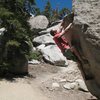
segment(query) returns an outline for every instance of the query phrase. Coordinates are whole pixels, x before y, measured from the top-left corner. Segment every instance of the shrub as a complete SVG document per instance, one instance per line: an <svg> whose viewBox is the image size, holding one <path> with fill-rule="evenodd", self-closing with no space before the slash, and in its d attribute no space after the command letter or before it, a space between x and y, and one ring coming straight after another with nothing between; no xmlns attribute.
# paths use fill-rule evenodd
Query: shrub
<svg viewBox="0 0 100 100"><path fill-rule="evenodd" d="M39 60L39 62L42 58L42 54L38 51L35 51L31 53L29 57L29 60L36 59L34 60Z"/></svg>

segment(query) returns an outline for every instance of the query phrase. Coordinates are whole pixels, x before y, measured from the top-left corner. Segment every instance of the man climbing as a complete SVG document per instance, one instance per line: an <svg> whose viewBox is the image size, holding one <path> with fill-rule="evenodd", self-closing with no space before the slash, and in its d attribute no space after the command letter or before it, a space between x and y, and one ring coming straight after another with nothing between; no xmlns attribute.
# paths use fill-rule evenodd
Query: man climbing
<svg viewBox="0 0 100 100"><path fill-rule="evenodd" d="M72 33L69 31L71 30L73 25L74 13L72 13L68 16L65 16L65 17L62 22L59 30L55 31L57 30L51 30L50 34L55 37L53 37L53 38L55 42L58 46L63 54L67 59L71 59L75 61L77 61L77 59L81 60L81 58L78 53L76 49L73 47L71 41L72 43ZM66 33L66 37L64 36ZM67 17L67 22L66 20Z"/></svg>
<svg viewBox="0 0 100 100"><path fill-rule="evenodd" d="M55 30L51 30L50 34L55 37L53 37L53 38L55 42L60 49L63 54L66 58L70 60L73 59L75 62L76 58L74 54L73 54L68 43L68 41L66 41L66 40L63 36L71 27L72 23L62 32L60 32L60 33Z"/></svg>

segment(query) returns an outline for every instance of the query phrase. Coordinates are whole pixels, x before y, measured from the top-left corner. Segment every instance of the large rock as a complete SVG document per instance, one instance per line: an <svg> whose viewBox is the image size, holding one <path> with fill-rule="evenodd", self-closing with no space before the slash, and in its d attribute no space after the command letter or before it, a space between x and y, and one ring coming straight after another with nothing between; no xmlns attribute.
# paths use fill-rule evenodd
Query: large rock
<svg viewBox="0 0 100 100"><path fill-rule="evenodd" d="M48 62L52 64L59 65L60 66L64 66L68 65L68 61L67 60L63 55L60 50L56 45L51 45L47 46L45 48L41 49L41 51L43 54L44 59Z"/></svg>
<svg viewBox="0 0 100 100"><path fill-rule="evenodd" d="M80 3L79 0L75 0L73 3L73 9L74 9L77 16L75 16L75 22L74 20L75 25L75 29L77 29L77 33L79 33L80 39L80 44L82 49L80 51L81 55L83 55L88 62L88 66L85 66L85 64L82 64L83 68L83 69L85 72L85 79L87 86L87 87L90 91L93 94L99 98L100 98L100 0L85 0L83 3L83 0L80 0Z"/></svg>
<svg viewBox="0 0 100 100"><path fill-rule="evenodd" d="M40 16L32 17L28 20L28 21L31 27L31 29L35 29L33 28L38 29L43 29L47 28L47 27L49 23L48 19L44 16L42 15L38 15Z"/></svg>
<svg viewBox="0 0 100 100"><path fill-rule="evenodd" d="M34 38L33 42L40 44L46 44L50 43L55 44L54 40L53 40L51 35L49 34L44 34L46 35L42 35L38 37Z"/></svg>

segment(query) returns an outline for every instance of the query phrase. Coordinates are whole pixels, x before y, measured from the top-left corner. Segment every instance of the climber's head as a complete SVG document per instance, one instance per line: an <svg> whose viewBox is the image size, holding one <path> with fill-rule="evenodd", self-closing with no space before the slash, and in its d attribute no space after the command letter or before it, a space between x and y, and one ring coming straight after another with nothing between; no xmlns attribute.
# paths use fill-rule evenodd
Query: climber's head
<svg viewBox="0 0 100 100"><path fill-rule="evenodd" d="M51 30L50 33L52 36L56 36L54 35L58 32L55 30Z"/></svg>

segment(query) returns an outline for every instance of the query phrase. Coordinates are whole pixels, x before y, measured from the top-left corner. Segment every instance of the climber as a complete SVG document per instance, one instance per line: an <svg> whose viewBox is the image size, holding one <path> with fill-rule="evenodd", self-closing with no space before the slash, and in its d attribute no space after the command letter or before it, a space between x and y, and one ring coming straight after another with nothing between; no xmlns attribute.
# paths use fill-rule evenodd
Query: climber
<svg viewBox="0 0 100 100"><path fill-rule="evenodd" d="M53 38L55 42L58 46L63 54L67 59L71 59L75 61L77 61L77 59L81 60L81 58L79 54L72 44L71 41L72 43L72 32L69 31L72 29L73 25L74 13L72 13L67 16L65 16L63 20L59 29L60 30L55 31L57 30L51 30L50 34L55 37ZM67 36L64 36L65 35Z"/></svg>
<svg viewBox="0 0 100 100"><path fill-rule="evenodd" d="M67 59L71 60L71 59L75 61L76 61L76 58L73 52L72 52L68 43L68 41L66 41L66 40L63 36L66 32L67 34L67 31L71 28L72 24L71 22L68 27L62 32L58 32L55 30L51 30L50 33L53 37L54 36L53 38L55 42L60 49L63 54Z"/></svg>

